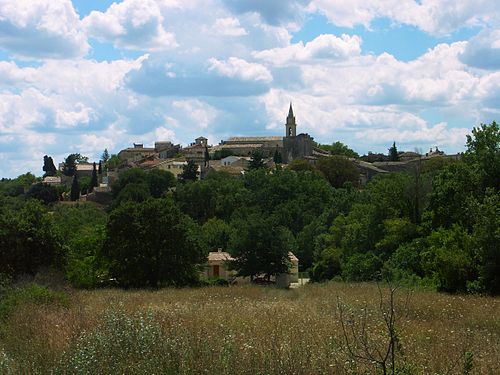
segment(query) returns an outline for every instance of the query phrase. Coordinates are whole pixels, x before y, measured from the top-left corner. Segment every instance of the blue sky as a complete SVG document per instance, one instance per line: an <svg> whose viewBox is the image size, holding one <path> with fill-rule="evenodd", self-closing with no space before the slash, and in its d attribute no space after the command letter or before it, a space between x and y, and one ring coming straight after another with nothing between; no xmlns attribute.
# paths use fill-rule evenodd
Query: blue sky
<svg viewBox="0 0 500 375"><path fill-rule="evenodd" d="M437 146L449 153L463 151L466 136L477 124L500 120L500 8L495 0L204 0L0 0L0 177L14 177L27 171L42 175L43 155L48 154L59 162L70 153L79 152L96 160L106 147L113 154L137 141L151 146L155 140L169 140L186 145L202 134L214 144L232 135L282 135L289 102L293 102L300 132L307 132L321 143L344 142L359 153L386 152L395 140L400 150L425 150Z"/></svg>

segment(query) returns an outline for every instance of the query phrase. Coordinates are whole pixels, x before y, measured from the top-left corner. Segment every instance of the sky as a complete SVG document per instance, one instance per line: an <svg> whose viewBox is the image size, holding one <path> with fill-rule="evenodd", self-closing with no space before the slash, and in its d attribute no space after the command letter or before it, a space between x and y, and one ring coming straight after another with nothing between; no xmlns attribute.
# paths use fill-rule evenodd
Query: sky
<svg viewBox="0 0 500 375"><path fill-rule="evenodd" d="M51 155L57 164L76 151L96 161L106 147L113 154L137 142L151 147L155 141L170 141L187 145L199 136L206 136L213 145L231 136L284 135L288 105L292 102L298 125L297 132L309 133L319 143L343 142L359 153L384 152L395 142L399 150L426 152L435 146L449 154L464 151L465 137L476 125L500 120L500 5L496 0L124 0L0 0L0 177L14 177L28 171L42 176L43 155Z"/></svg>

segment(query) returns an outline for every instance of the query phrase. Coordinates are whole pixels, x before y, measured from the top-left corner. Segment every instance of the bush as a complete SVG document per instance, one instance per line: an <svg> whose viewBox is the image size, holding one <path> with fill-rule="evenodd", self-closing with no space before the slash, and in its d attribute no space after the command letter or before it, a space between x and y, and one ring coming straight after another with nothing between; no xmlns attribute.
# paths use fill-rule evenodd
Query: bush
<svg viewBox="0 0 500 375"><path fill-rule="evenodd" d="M18 306L25 303L31 303L43 305L50 305L69 306L69 298L64 292L56 291L50 289L36 284L30 284L21 288L16 288L9 286L4 286L0 291L0 316L0 320L6 319L16 308Z"/></svg>
<svg viewBox="0 0 500 375"><path fill-rule="evenodd" d="M167 353L166 346L168 340L163 336L161 327L153 318L152 313L139 313L135 315L129 316L122 310L107 312L103 323L91 332L82 334L68 351L64 354L59 366L54 373L59 374L90 374L94 373L105 374L125 374L154 373L164 366L164 361L168 360L165 355Z"/></svg>
<svg viewBox="0 0 500 375"><path fill-rule="evenodd" d="M366 281L380 279L380 270L383 264L381 259L371 252L363 253L359 253L349 257L343 266L342 276L345 280L352 281Z"/></svg>

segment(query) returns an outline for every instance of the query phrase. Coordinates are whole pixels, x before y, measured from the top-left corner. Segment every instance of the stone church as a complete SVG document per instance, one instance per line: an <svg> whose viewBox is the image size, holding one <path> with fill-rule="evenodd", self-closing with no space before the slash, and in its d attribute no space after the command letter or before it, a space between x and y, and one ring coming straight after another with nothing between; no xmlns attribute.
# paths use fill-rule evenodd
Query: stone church
<svg viewBox="0 0 500 375"><path fill-rule="evenodd" d="M313 155L313 138L307 134L302 133L297 135L297 125L291 102L285 125L285 136L255 137L232 137L227 140L223 141L218 145L212 147L211 152L226 150L237 156L250 156L254 150L259 150L263 153L264 157L272 157L277 152L281 154L283 163L288 163L297 158L305 158Z"/></svg>

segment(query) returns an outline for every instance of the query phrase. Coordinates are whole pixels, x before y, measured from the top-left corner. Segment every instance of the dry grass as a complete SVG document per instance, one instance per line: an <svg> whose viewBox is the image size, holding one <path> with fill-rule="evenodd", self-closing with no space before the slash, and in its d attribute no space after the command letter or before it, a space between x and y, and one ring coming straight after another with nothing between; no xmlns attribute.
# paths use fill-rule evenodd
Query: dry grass
<svg viewBox="0 0 500 375"><path fill-rule="evenodd" d="M379 306L380 300L376 285L331 283L322 285L308 285L299 289L287 291L251 286L244 287L138 291L105 290L72 292L70 308L26 305L19 307L0 330L0 371L7 373L81 373L262 374L377 374L375 365L352 360L345 349L338 309L339 300L348 308L354 321L366 311L371 345L384 345L387 339ZM398 332L401 349L398 353L398 373L413 374L463 374L466 353L472 353L472 374L500 374L500 298L453 296L431 292L413 292L406 310L406 292L401 290L397 296Z"/></svg>

